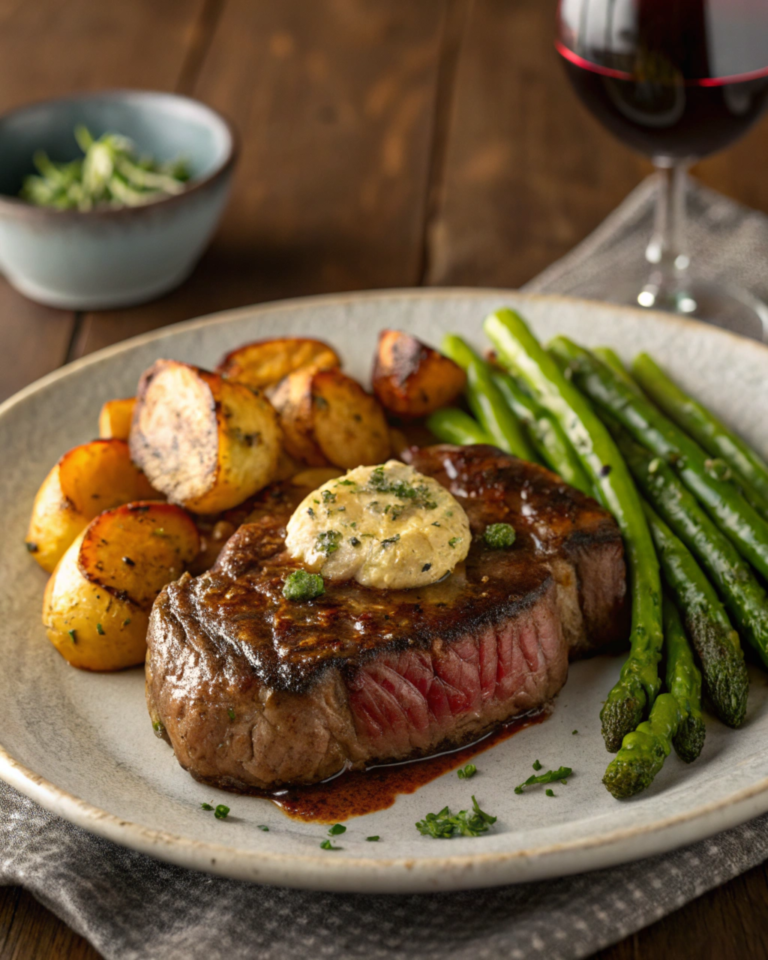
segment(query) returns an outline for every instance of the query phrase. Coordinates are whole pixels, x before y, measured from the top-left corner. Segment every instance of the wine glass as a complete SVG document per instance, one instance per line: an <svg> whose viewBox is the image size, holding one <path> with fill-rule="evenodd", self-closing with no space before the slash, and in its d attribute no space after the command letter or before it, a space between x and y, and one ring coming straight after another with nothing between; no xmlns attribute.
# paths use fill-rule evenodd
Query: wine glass
<svg viewBox="0 0 768 960"><path fill-rule="evenodd" d="M689 164L730 144L753 126L768 104L768 0L560 0L556 46L571 83L581 100L609 130L633 148L649 156L657 169L658 187L655 229L642 263L607 277L600 289L588 292L602 299L684 314L762 340L768 333L768 307L745 290L710 282L692 269L685 245L685 190Z"/></svg>

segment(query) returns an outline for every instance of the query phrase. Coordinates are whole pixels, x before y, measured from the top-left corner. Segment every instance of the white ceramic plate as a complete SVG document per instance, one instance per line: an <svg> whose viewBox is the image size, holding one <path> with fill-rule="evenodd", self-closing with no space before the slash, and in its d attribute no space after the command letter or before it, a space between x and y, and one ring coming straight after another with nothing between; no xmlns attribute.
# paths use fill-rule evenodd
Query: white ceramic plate
<svg viewBox="0 0 768 960"><path fill-rule="evenodd" d="M768 697L764 674L753 675L748 724L736 733L711 720L702 757L687 769L673 754L649 791L631 802L614 801L600 783L608 759L599 731L599 705L618 674L619 659L602 657L575 665L549 720L520 733L479 756L477 776L469 783L449 773L381 812L350 821L337 853L319 849L327 827L289 820L266 800L223 794L195 783L177 764L169 747L154 737L144 703L142 670L97 676L70 669L46 640L39 619L45 577L27 555L22 543L34 493L50 467L65 450L94 436L100 404L111 397L132 395L140 373L158 357L171 357L211 368L222 353L250 339L289 334L322 336L338 347L351 374L367 380L378 329L403 327L433 345L452 329L481 344L481 321L490 310L507 303L520 309L543 339L562 331L587 344L611 344L628 360L640 349L649 349L685 387L704 399L763 452L768 452L768 349L688 321L587 302L496 291L441 290L324 297L239 310L184 324L103 351L44 379L0 407L0 503L4 520L0 567L0 777L65 818L124 845L182 865L249 880L330 890L396 892L457 889L531 880L597 868L665 851L713 834L768 810ZM473 792L484 809L500 818L492 832L479 838L438 841L418 835L414 822L448 803L454 810L467 807ZM571 765L576 774L550 798L537 791L515 796L513 786L528 777L535 758L547 767ZM225 822L199 809L202 801L228 803L233 811ZM380 834L379 844L364 840Z"/></svg>

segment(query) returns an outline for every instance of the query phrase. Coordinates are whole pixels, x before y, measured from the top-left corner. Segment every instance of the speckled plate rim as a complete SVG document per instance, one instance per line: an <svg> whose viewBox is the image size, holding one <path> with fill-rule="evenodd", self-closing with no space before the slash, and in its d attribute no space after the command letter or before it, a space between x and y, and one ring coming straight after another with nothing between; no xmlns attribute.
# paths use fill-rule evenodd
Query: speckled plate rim
<svg viewBox="0 0 768 960"><path fill-rule="evenodd" d="M126 847L184 867L248 881L329 891L395 893L425 892L467 889L538 880L603 868L667 852L711 836L768 811L768 777L715 802L702 804L678 815L584 839L514 851L457 856L380 859L353 857L336 860L320 855L278 854L198 841L119 818L63 790L18 762L0 745L0 778L50 811L87 830ZM533 301L568 304L586 302L560 296L521 294L515 290L488 288L441 288L437 290L401 289L297 298L221 312L141 335L88 356L35 382L0 405L0 418L8 416L26 397L101 361L140 345L172 338L178 332L301 307L343 305L356 301L413 298L447 299L453 297L524 297ZM763 350L768 364L768 347L720 330L711 330L711 335L728 339L731 350ZM665 324L701 332L701 325L687 319L662 315ZM616 311L616 306L593 302L595 311ZM647 312L627 307L626 311L646 317Z"/></svg>

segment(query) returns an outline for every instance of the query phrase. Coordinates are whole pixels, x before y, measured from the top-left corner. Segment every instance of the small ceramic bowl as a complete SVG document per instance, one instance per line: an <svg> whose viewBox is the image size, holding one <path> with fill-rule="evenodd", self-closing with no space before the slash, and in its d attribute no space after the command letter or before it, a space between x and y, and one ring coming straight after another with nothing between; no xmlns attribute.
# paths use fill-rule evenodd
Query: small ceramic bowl
<svg viewBox="0 0 768 960"><path fill-rule="evenodd" d="M111 91L63 98L21 107L0 117L0 270L14 287L33 300L56 307L82 310L120 307L147 301L174 288L188 276L207 245L225 207L237 153L236 132L222 116L199 102L172 94L138 91ZM82 123L96 138L106 132L118 132L134 140L140 151L162 162L183 156L191 170L191 181L182 193L139 207L93 209L87 212L58 210L31 205L17 197L25 175L33 171L32 157L36 150L44 150L55 161L68 161L82 155L72 133Z"/></svg>

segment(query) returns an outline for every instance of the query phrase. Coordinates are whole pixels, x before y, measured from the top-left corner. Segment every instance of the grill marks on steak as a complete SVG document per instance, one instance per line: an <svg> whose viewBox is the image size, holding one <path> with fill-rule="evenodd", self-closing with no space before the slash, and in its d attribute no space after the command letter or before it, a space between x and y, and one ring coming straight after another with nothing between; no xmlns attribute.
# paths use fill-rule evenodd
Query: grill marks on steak
<svg viewBox="0 0 768 960"><path fill-rule="evenodd" d="M284 525L304 492L281 484L259 501L249 522L234 535L211 572L172 584L159 596L150 623L147 689L151 714L161 722L181 764L199 779L238 790L320 781L344 768L427 754L474 739L501 722L546 704L565 683L569 653L594 649L621 636L624 626L624 569L621 540L615 523L596 503L561 483L545 469L510 458L491 447L436 447L409 452L413 467L441 481L467 509L474 537L468 560L443 582L418 590L374 591L353 583L327 583L327 594L308 604L291 604L282 598L283 577L296 566L284 551ZM516 544L509 551L491 551L481 539L486 524L511 521L517 532Z"/></svg>

